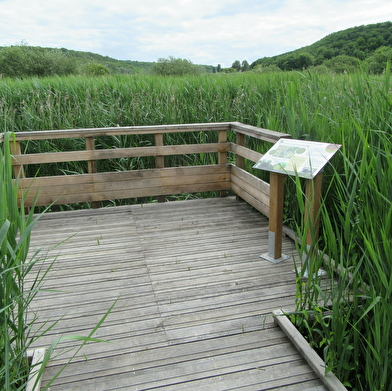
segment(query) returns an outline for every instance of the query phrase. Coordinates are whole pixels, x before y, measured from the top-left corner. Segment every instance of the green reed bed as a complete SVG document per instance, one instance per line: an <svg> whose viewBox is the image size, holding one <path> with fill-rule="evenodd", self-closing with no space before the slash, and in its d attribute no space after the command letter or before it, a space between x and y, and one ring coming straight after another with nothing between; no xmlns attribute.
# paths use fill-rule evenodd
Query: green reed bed
<svg viewBox="0 0 392 391"><path fill-rule="evenodd" d="M49 129L234 121L238 121L291 134L294 138L342 144L342 148L325 170L323 176L322 224L318 246L322 254L328 255L340 273L333 295L322 289L320 279L299 279L298 321L302 330L307 330L331 369L354 390L392 390L391 289L391 239L392 159L391 155L392 103L390 70L388 66L385 75L373 76L362 73L347 75L284 72L273 74L223 74L182 77L161 77L149 75L130 75L95 78L75 77L23 80L0 80L0 125L3 130L19 131ZM297 182L286 180L285 221L294 228L301 225L303 212L298 202ZM97 148L153 145L154 140L149 135L98 139ZM25 143L25 150L43 152L51 149L86 148L82 140L63 140L44 144ZM165 143L186 144L215 141L213 134L190 133L166 135ZM154 159L118 160L107 163L116 169L133 169L154 167ZM183 157L165 157L165 165L203 164L216 157L199 155ZM59 168L65 173L85 172L86 167L76 164ZM263 153L270 146L247 138L249 146ZM318 264L328 270L328 262L319 256ZM269 179L267 174L250 170L256 175ZM251 169L252 162L247 162L247 168Z"/></svg>
<svg viewBox="0 0 392 391"><path fill-rule="evenodd" d="M325 201L322 208L322 228L319 246L322 255L328 255L330 262L325 262L321 256L313 261L321 265L330 266L341 271L338 280L328 293L322 286L322 281L318 278L299 279L298 310L300 314L293 319L315 348L319 350L327 364L327 370L333 370L349 389L362 390L392 390L392 384L392 278L392 136L390 75L388 71L383 79L374 80L362 75L355 75L347 80L338 99L346 104L336 108L335 117L336 126L340 127L342 148L340 155L334 161L336 167L328 167L325 191Z"/></svg>
<svg viewBox="0 0 392 391"><path fill-rule="evenodd" d="M326 197L332 197L334 202L324 203L322 210L323 229L319 245L322 255L328 255L331 261L325 262L321 256L313 261L340 270L337 283L331 285L329 293L322 287L322 280L318 278L299 279L298 311L300 315L295 317L295 322L314 347L319 350L327 364L327 370L332 370L350 389L361 390L391 390L392 366L392 264L392 182L391 147L392 137L390 132L380 131L364 132L358 129L353 137L357 138L355 161L342 156L343 171L334 171ZM343 146L343 156L346 152L347 139Z"/></svg>
<svg viewBox="0 0 392 391"><path fill-rule="evenodd" d="M30 289L25 289L25 282L30 271L39 260L37 252L31 259L28 255L31 231L38 218L33 215L33 208L29 214L25 215L23 204L19 208L17 186L12 181L12 173L11 158L9 146L10 134L5 134L4 149L0 148L0 281L0 298L1 302L0 317L0 328L1 332L0 345L0 389L5 390L22 389L27 380L29 369L27 350L31 343L30 332L34 319L27 319L27 310L38 290L46 274L50 269L49 265L43 273L38 273L32 283Z"/></svg>

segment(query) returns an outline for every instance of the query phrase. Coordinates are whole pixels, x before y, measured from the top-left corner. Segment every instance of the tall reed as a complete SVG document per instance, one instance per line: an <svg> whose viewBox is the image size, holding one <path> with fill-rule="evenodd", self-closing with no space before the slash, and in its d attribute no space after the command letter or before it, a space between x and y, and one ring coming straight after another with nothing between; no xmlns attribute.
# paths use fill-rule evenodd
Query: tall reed
<svg viewBox="0 0 392 391"><path fill-rule="evenodd" d="M34 329L37 318L29 309L31 303L42 287L43 283L54 262L40 256L40 251L30 254L30 240L32 231L35 225L45 211L38 215L34 214L34 205L26 215L24 205L24 197L19 198L18 189L18 180L13 180L12 165L12 158L10 145L13 141L13 133L6 131L0 151L0 298L1 302L0 313L0 389L6 391L25 390L30 373L36 373L34 389L42 377L44 368L49 362L52 352L62 341L72 339L82 342L68 362L72 360L82 347L89 341L105 342L92 336L104 321L115 305L116 300L87 336L73 335L64 336L55 341L47 349L40 369L31 367L28 357L27 352L37 340L47 333L56 323L47 324L45 320L38 330ZM65 364L54 377L42 388L46 390L66 367ZM38 264L43 260L48 261L42 266Z"/></svg>
<svg viewBox="0 0 392 391"><path fill-rule="evenodd" d="M315 261L339 272L337 283L325 289L323 279L317 278L299 279L300 292L298 310L303 316L295 318L301 330L308 334L312 344L322 351L329 370L333 370L351 390L392 390L392 329L392 265L391 261L392 247L392 137L390 115L386 110L391 107L388 103L390 93L389 76L387 71L384 85L372 84L372 80L362 75L353 75L352 88L348 91L352 100L359 103L355 111L350 110L350 120L341 124L342 149L337 167L332 169L321 214L323 227L319 244L321 252ZM378 96L377 106L372 100Z"/></svg>
<svg viewBox="0 0 392 391"><path fill-rule="evenodd" d="M1 337L0 342L0 389L5 390L18 389L25 384L29 371L29 365L26 352L30 344L30 332L34 319L27 320L27 310L50 266L43 272L37 274L29 289L25 290L25 281L28 274L39 259L37 252L31 259L28 255L31 231L39 217L33 215L33 207L26 216L23 205L23 198L20 207L18 203L18 192L17 185L12 179L11 155L10 150L11 134L6 132L2 150L0 150L0 278L0 297L1 301L0 322Z"/></svg>

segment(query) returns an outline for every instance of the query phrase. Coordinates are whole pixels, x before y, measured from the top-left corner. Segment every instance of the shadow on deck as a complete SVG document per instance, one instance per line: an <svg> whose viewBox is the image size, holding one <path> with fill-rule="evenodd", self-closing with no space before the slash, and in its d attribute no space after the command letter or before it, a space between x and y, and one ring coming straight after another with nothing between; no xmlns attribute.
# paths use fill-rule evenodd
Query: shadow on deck
<svg viewBox="0 0 392 391"><path fill-rule="evenodd" d="M39 339L39 346L48 345L61 335L87 335L117 298L118 302L94 336L110 342L86 344L51 386L49 390L148 390L152 389L185 390L326 390L322 383L282 331L274 323L271 313L276 308L294 309L296 292L293 259L274 264L259 257L268 248L268 220L247 204L228 197L55 213L45 214L34 229L31 250L62 244L49 251L49 256L59 255L44 288L54 291L40 292L34 303L40 321L61 319L45 337ZM59 371L79 344L69 340L56 354L45 371L43 385ZM284 237L283 252L299 263L294 243Z"/></svg>

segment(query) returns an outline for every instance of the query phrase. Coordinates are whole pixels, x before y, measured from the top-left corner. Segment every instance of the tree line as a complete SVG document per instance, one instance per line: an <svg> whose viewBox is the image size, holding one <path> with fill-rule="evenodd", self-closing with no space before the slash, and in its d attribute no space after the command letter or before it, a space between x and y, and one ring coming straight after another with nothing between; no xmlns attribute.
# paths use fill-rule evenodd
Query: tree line
<svg viewBox="0 0 392 391"><path fill-rule="evenodd" d="M52 49L37 47L33 47L21 44L13 46L0 48L0 76L5 77L19 78L30 77L41 77L58 75L62 76L74 74L99 75L109 74L110 70L108 67L100 63L92 61L80 61L77 57L69 55L66 50L58 49Z"/></svg>
<svg viewBox="0 0 392 391"><path fill-rule="evenodd" d="M29 77L62 76L75 74L80 75L97 76L109 74L124 74L147 73L162 75L174 75L197 74L208 72L212 73L215 69L214 66L193 64L190 60L171 57L167 58L161 58L156 62L147 62L119 60L93 53L69 50L64 48L56 49L29 46L23 43L7 47L0 47L0 77L5 77L20 78Z"/></svg>

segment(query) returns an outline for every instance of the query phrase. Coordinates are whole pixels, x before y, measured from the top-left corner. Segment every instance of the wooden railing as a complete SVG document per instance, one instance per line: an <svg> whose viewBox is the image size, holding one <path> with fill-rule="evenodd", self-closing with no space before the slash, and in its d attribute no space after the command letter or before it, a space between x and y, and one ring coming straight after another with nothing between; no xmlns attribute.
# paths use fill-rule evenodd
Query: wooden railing
<svg viewBox="0 0 392 391"><path fill-rule="evenodd" d="M140 126L86 129L36 131L15 133L15 140L12 145L14 176L19 178L20 194L26 194L25 207L31 206L36 199L36 205L65 204L92 202L95 207L102 201L113 199L124 199L157 196L162 201L164 196L172 194L218 191L223 195L230 190L263 213L268 216L269 212L269 184L245 170L245 159L255 162L262 158L262 153L249 148L248 139L255 139L274 143L281 138L289 135L236 122L217 123L153 126ZM81 139L85 139L85 150L22 154L21 143L60 139ZM33 164L38 165L65 162L82 162L87 162L87 173L81 174L26 177L26 166ZM129 158L155 156L155 168L123 171L97 172L97 161L104 159ZM105 136L141 135L154 135L155 145L149 146L103 149L95 149L95 139ZM218 132L217 142L200 144L174 145L164 145L164 134L185 132ZM170 155L204 154L213 152L218 155L217 164L174 167L165 167L164 157ZM234 132L236 141L229 141L228 132ZM0 134L0 143L4 135ZM229 162L227 153L231 153Z"/></svg>

